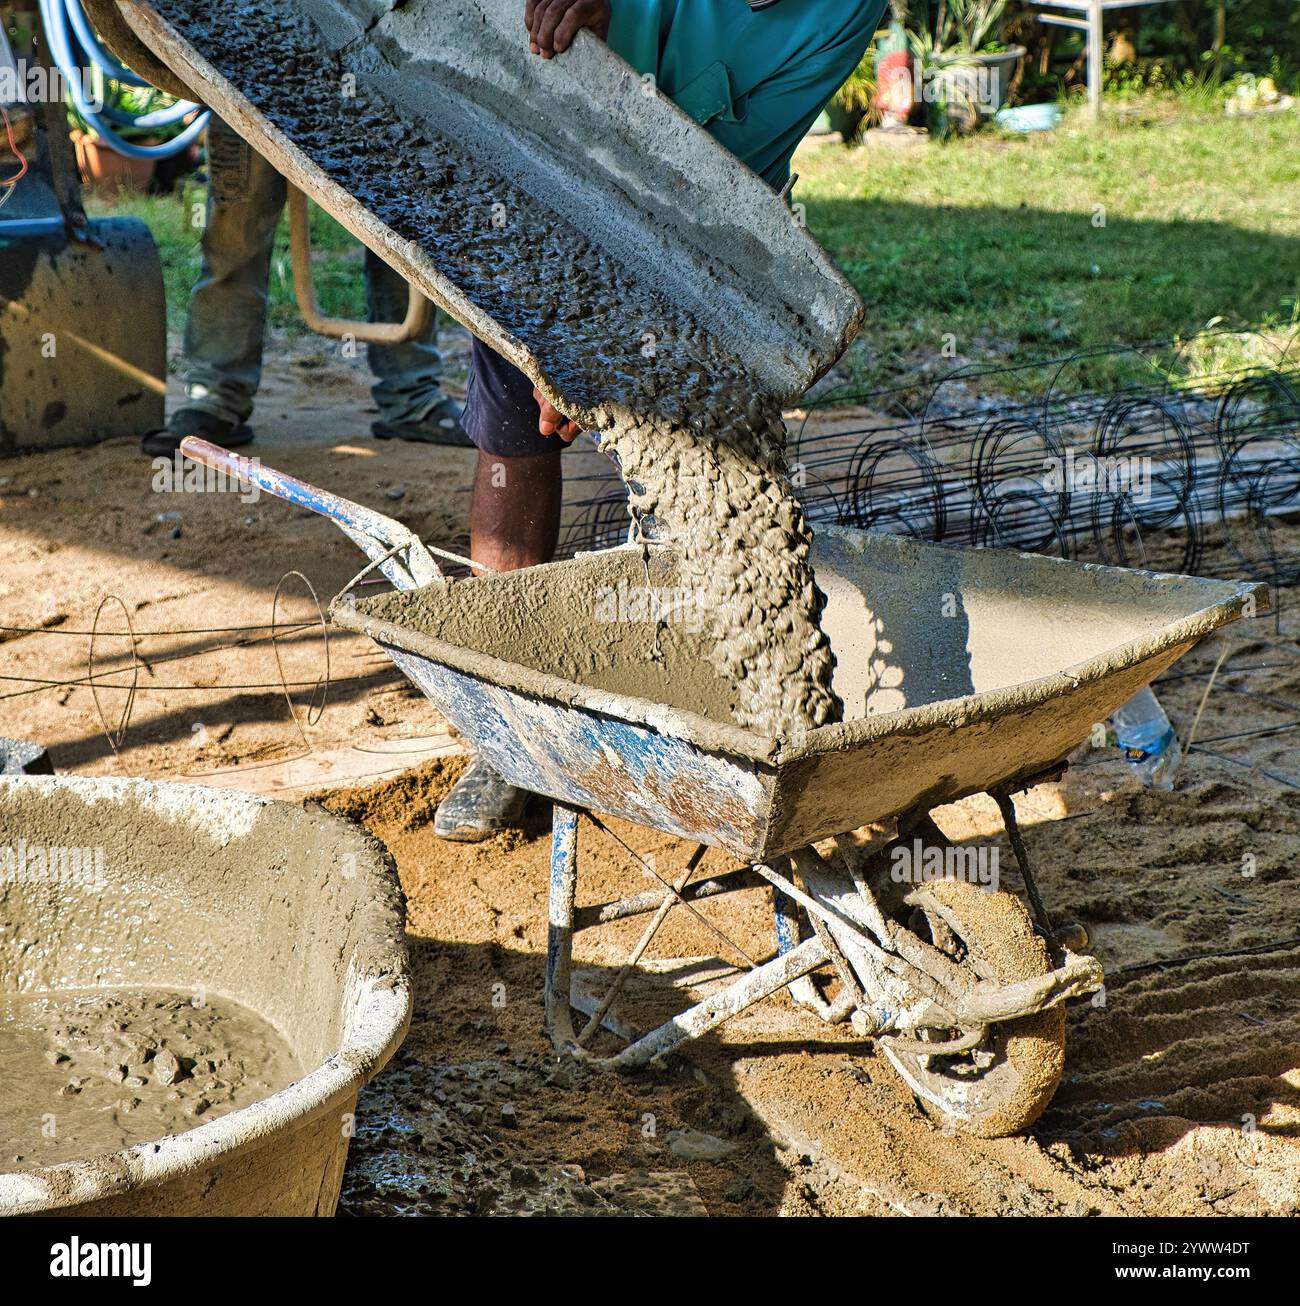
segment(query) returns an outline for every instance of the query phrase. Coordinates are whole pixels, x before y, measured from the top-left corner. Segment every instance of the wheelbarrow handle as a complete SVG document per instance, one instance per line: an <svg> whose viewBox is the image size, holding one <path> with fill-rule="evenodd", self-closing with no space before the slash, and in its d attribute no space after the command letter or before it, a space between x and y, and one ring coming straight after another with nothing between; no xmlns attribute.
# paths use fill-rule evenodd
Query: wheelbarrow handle
<svg viewBox="0 0 1300 1306"><path fill-rule="evenodd" d="M329 518L373 561L397 589L408 590L445 579L430 552L415 534L399 522L292 476L263 465L260 460L246 458L198 437L185 437L179 449L190 460L222 472L233 479L258 487L271 495Z"/></svg>

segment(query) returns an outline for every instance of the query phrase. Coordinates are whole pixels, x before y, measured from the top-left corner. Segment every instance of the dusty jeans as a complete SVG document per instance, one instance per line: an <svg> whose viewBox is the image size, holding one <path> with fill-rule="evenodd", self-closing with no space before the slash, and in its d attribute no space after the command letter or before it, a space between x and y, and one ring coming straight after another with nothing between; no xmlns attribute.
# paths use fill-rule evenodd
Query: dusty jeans
<svg viewBox="0 0 1300 1306"><path fill-rule="evenodd" d="M274 168L225 124L214 119L208 133L210 183L201 275L192 292L185 338L186 404L228 421L242 422L250 416L261 377L270 267L276 230L286 201L286 183ZM382 419L388 422L420 422L444 397L439 384L442 367L434 324L422 339L401 346L368 348L368 361L376 380L372 391ZM407 282L367 250L365 268L369 312L372 321L402 321L408 302Z"/></svg>

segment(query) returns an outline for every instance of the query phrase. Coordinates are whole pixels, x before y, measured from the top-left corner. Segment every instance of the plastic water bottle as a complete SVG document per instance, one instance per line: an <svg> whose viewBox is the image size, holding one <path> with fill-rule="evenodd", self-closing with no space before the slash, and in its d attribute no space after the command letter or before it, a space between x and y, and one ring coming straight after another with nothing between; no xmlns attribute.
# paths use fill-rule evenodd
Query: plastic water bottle
<svg viewBox="0 0 1300 1306"><path fill-rule="evenodd" d="M1151 689L1146 686L1115 712L1111 719L1118 747L1124 750L1126 759L1148 786L1171 791L1181 755L1181 748L1176 733Z"/></svg>

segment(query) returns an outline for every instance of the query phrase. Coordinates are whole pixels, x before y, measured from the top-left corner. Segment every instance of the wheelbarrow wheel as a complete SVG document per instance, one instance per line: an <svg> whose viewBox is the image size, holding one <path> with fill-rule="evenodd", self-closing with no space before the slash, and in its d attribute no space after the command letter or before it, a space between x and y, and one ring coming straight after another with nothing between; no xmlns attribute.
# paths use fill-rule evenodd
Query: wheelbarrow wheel
<svg viewBox="0 0 1300 1306"><path fill-rule="evenodd" d="M918 1050L916 1039L881 1040L883 1050L931 1117L944 1126L978 1137L1001 1137L1021 1131L1037 1119L1052 1098L1064 1067L1065 1011L1060 1003L1044 1011L988 1026L984 1038L970 1050L933 1056ZM1049 955L1022 902L1010 892L992 892L957 879L935 881L909 893L904 901L911 912L908 927L979 978L1009 983L1049 972ZM965 1030L926 1030L924 1042L947 1043L960 1039Z"/></svg>

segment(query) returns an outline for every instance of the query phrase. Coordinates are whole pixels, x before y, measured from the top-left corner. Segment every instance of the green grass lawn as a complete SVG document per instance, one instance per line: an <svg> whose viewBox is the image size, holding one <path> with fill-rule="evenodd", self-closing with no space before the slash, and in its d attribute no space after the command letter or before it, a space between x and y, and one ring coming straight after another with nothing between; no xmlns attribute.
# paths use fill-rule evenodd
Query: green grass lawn
<svg viewBox="0 0 1300 1306"><path fill-rule="evenodd" d="M1018 138L996 132L905 150L827 143L804 150L796 164L802 175L795 197L806 206L809 227L828 248L868 304L868 324L843 367L856 384L890 386L946 371L964 360L1020 365L1041 358L1196 334L1218 318L1223 326L1264 329L1273 339L1290 337L1300 317L1300 112L1237 118L1150 99L1112 109L1099 128L1075 112L1055 132ZM1230 365L1241 344L1228 341L1195 351L1201 366ZM1110 361L1079 369L1081 384L1112 384L1126 370Z"/></svg>
<svg viewBox="0 0 1300 1306"><path fill-rule="evenodd" d="M858 388L909 385L967 362L1009 364L1199 333L1210 323L1263 329L1271 340L1286 339L1300 319L1300 112L1240 118L1149 97L1108 107L1105 123L1096 129L1075 112L1053 133L1018 138L994 132L905 151L824 143L807 146L795 164L802 175L796 194L813 233L825 244L868 303L868 324L839 371ZM172 328L183 326L185 299L198 271L202 189L192 186L182 198L123 199L115 208L147 219L163 248ZM314 215L318 293L326 312L351 317L364 315L360 248L332 219ZM299 330L283 227L271 271L272 324ZM1090 386L1120 383L1145 367L1111 359L1073 368L1069 383ZM1199 366L1222 366L1250 347L1222 340L1194 350Z"/></svg>

